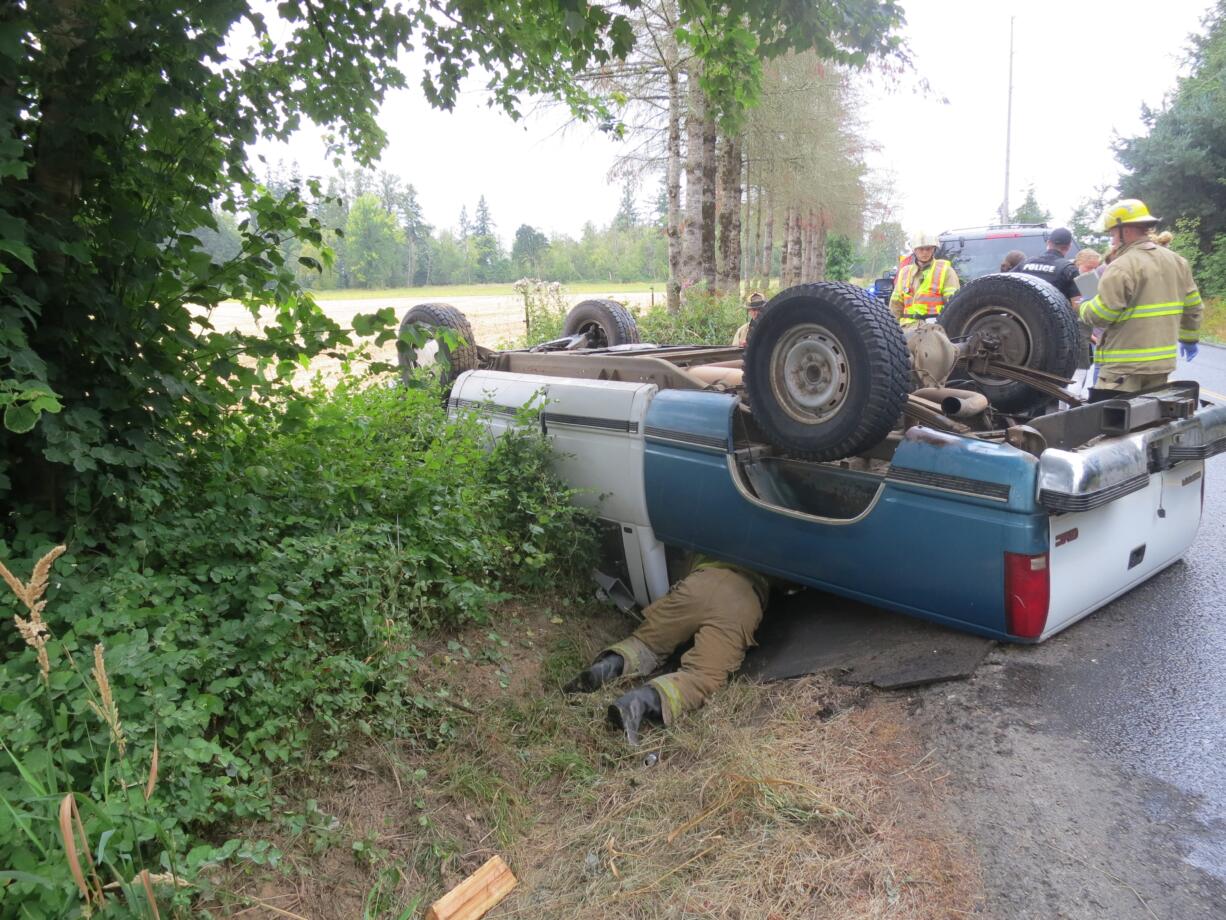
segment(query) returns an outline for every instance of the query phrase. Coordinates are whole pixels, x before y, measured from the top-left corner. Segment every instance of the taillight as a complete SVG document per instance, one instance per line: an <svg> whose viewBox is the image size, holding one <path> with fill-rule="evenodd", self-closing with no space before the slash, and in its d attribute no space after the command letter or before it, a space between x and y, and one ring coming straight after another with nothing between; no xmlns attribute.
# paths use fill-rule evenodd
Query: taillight
<svg viewBox="0 0 1226 920"><path fill-rule="evenodd" d="M1030 555L1005 553L1005 593L1006 631L1011 635L1024 639L1039 639L1044 629L1049 611L1050 585L1048 554Z"/></svg>

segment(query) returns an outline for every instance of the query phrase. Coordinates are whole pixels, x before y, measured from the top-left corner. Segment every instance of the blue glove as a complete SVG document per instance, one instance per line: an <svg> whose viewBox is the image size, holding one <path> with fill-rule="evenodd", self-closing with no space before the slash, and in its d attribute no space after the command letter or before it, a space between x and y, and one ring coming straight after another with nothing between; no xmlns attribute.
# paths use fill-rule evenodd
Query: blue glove
<svg viewBox="0 0 1226 920"><path fill-rule="evenodd" d="M1190 362L1197 356L1199 348L1197 343L1181 342L1179 346L1181 356L1186 360Z"/></svg>

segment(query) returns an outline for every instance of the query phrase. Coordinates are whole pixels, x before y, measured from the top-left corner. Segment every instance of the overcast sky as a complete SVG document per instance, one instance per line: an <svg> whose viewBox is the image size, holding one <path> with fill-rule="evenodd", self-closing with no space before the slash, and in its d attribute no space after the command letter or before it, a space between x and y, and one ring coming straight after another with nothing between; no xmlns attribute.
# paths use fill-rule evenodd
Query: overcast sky
<svg viewBox="0 0 1226 920"><path fill-rule="evenodd" d="M1157 106L1174 85L1188 44L1211 0L1118 0L1110 3L1073 0L1045 5L1004 0L904 0L908 22L904 34L915 62L915 75L888 89L872 78L861 89L866 139L877 148L867 159L872 169L893 177L895 215L909 232L978 225L994 217L1003 196L1010 15L1016 15L1010 206L1015 209L1029 184L1058 224L1095 185L1117 176L1112 139L1141 132L1141 103ZM380 119L390 141L381 165L416 185L428 221L439 227L455 227L463 204L471 211L483 193L505 242L523 222L551 232L576 233L586 220L605 225L615 215L621 191L607 176L621 144L583 126L563 131L566 120L557 109L516 122L486 106L483 92L467 91L452 114L429 109L410 74L414 88L389 96ZM325 171L322 146L313 132L304 132L291 146L261 144L258 150L271 159L297 160L307 173ZM659 190L659 177L649 177L640 188L641 212L648 212ZM929 81L931 93L915 92L919 76Z"/></svg>

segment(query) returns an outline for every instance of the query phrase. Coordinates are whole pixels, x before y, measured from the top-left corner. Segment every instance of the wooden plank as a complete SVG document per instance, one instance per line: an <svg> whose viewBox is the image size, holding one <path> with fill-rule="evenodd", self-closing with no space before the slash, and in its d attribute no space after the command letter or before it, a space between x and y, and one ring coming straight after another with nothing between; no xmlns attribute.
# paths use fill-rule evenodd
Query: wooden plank
<svg viewBox="0 0 1226 920"><path fill-rule="evenodd" d="M426 914L426 920L478 920L507 896L518 884L517 880L500 856L495 855L466 879L433 904Z"/></svg>

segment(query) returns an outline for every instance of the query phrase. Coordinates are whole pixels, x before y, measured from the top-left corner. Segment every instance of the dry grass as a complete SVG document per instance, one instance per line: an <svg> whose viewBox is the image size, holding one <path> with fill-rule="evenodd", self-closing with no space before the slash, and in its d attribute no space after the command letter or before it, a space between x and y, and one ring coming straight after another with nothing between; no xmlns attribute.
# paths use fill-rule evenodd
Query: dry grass
<svg viewBox="0 0 1226 920"><path fill-rule="evenodd" d="M338 821L334 830L277 841L289 852L286 875L226 879L234 916L413 917L492 855L501 854L520 879L520 886L490 917L947 918L975 909L978 887L974 864L941 818L939 768L913 746L899 707L815 677L766 687L738 681L673 731L650 733L643 748L633 752L603 724L609 692L567 701L557 691L559 682L590 653L626 627L610 614L557 626L545 616L511 612L499 632L510 644L499 662L462 664L442 649L432 657L430 683L447 683L471 713L454 743L426 753L409 742L372 745L334 768L318 786L298 791ZM483 637L473 634L463 644L475 652ZM643 765L649 752L659 758L654 766Z"/></svg>

